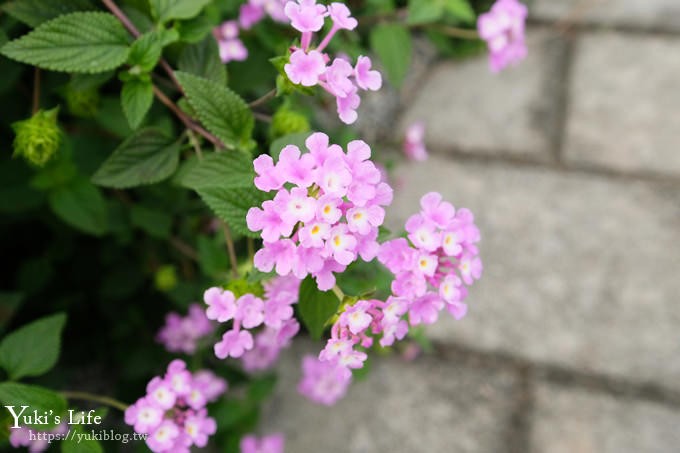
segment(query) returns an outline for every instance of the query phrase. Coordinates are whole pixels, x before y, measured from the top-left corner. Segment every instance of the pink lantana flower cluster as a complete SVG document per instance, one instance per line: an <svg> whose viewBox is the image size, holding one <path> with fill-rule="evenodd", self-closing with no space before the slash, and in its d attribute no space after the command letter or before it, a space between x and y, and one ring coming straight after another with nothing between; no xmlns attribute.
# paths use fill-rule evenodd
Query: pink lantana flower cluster
<svg viewBox="0 0 680 453"><path fill-rule="evenodd" d="M189 453L191 446L204 447L207 443L209 437L216 432L216 421L207 415L206 403L214 401L227 390L227 382L205 369L193 374L187 370L185 362L178 359L170 363L164 376L154 378L147 384L147 394L125 410L125 422L133 426L136 433L147 434L146 443L151 451L156 452Z"/></svg>
<svg viewBox="0 0 680 453"><path fill-rule="evenodd" d="M335 284L334 272L341 272L359 257L366 261L374 259L378 250L378 228L383 222L385 214L383 207L392 202L392 188L382 180L381 171L370 161L371 149L365 142L358 140L349 142L346 154L339 145L329 144L329 137L322 133L314 133L308 137L305 143L309 152L303 154L295 144L284 147L276 164L269 155L260 155L254 162L256 187L263 191L277 191L275 197L248 211L246 219L249 230L262 233L263 246L254 256L254 266L261 271L270 272L273 268L281 276L292 274L300 280L311 274L316 280L319 290L330 290Z"/></svg>
<svg viewBox="0 0 680 453"><path fill-rule="evenodd" d="M267 16L276 22L287 23L288 19L284 12L284 6L287 0L249 0L240 7L238 21L242 29L249 29L262 20Z"/></svg>
<svg viewBox="0 0 680 453"><path fill-rule="evenodd" d="M466 314L467 306L464 301L467 295L467 287L482 276L482 264L476 244L480 239L480 233L474 222L474 215L467 209L456 210L451 204L443 200L439 193L431 192L420 198L421 212L410 217L405 224L409 239L399 238L382 243L377 259L388 268L395 276L391 286L393 294L397 297L408 301L407 307L410 325L431 324L437 320L439 311L445 307L456 319L461 319Z"/></svg>
<svg viewBox="0 0 680 453"><path fill-rule="evenodd" d="M213 346L215 354L220 360L229 357L237 358L244 357L244 364L247 370L259 370L269 367L277 358L280 350L286 346L299 330L299 323L293 317L293 304L297 303L299 280L295 282L287 281L275 281L266 289L265 300L249 293L236 298L233 292L216 287L210 288L204 292L204 299L208 307L205 313L209 319L216 320L221 323L232 322L230 329L224 333L221 340ZM253 331L261 326L265 326L253 339Z"/></svg>
<svg viewBox="0 0 680 453"><path fill-rule="evenodd" d="M282 433L276 433L259 438L252 434L247 435L242 438L240 442L240 447L241 453L284 453L285 439Z"/></svg>
<svg viewBox="0 0 680 453"><path fill-rule="evenodd" d="M527 54L527 48L525 42L525 24L528 13L527 7L516 0L497 0L488 12L479 16L477 26L480 37L486 41L489 51L489 59L490 67L493 72L498 72L510 64L515 63L525 58Z"/></svg>
<svg viewBox="0 0 680 453"><path fill-rule="evenodd" d="M321 361L316 357L312 355L306 355L302 361L302 378L298 385L298 392L310 400L319 404L330 406L334 405L337 401L344 397L352 380L352 374L343 366L336 361Z"/></svg>
<svg viewBox="0 0 680 453"><path fill-rule="evenodd" d="M286 3L284 11L294 28L302 33L300 47L291 48L290 61L284 67L285 73L293 83L308 87L319 85L336 98L337 110L340 120L347 124L353 124L357 118L356 111L360 104L359 90L378 90L382 85L381 73L372 69L372 62L368 56L359 56L355 66L343 58L336 58L332 61L324 51L335 34L340 30L353 30L358 24L356 19L352 17L349 9L343 3L335 2L328 5L317 4L315 0L297 0ZM331 18L333 25L328 33L314 49L311 45L314 33L320 31L324 25L327 15Z"/></svg>
<svg viewBox="0 0 680 453"><path fill-rule="evenodd" d="M175 312L171 312L166 315L165 324L159 331L156 338L159 343L163 344L169 352L182 352L188 354L192 354L196 351L199 340L213 333L215 329L215 324L206 317L204 308L199 304L195 303L189 306L187 316L183 317L179 314Z"/></svg>
<svg viewBox="0 0 680 453"><path fill-rule="evenodd" d="M233 20L222 23L219 27L215 28L213 32L217 40L220 58L223 63L227 63L231 61L242 61L248 58L248 50L239 38L239 24Z"/></svg>

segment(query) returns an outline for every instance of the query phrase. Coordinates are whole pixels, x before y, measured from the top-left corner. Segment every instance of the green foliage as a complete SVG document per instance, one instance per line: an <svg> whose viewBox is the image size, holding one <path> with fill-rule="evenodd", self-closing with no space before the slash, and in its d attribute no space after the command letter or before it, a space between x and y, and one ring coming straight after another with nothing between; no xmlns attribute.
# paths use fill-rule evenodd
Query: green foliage
<svg viewBox="0 0 680 453"><path fill-rule="evenodd" d="M77 178L67 185L57 188L49 194L48 199L50 207L55 214L65 222L73 227L91 235L101 236L108 232L108 210L104 199L99 190L84 178Z"/></svg>
<svg viewBox="0 0 680 453"><path fill-rule="evenodd" d="M96 184L107 187L120 188L126 188L155 183L164 180L173 174L178 165L180 146L158 128L144 128L134 133L131 137L124 141L102 165L92 177L92 181Z"/></svg>
<svg viewBox="0 0 680 453"><path fill-rule="evenodd" d="M202 188L197 191L202 200L207 204L218 217L227 222L233 231L238 234L255 238L259 237L259 233L253 232L247 228L246 219L246 214L251 207L258 206L267 199L267 195L253 187L243 188L235 188L229 189L222 187L208 187Z"/></svg>
<svg viewBox="0 0 680 453"><path fill-rule="evenodd" d="M160 59L163 47L163 35L155 31L144 34L135 40L131 46L127 62L134 69L130 71L134 73L135 67L143 73L147 73L151 71Z"/></svg>
<svg viewBox="0 0 680 453"><path fill-rule="evenodd" d="M249 148L254 124L254 119L251 111L246 103L235 93L229 89L213 81L182 72L176 72L175 74L185 93L191 106L196 112L200 120L210 132L214 134L228 147Z"/></svg>
<svg viewBox="0 0 680 453"><path fill-rule="evenodd" d="M12 125L15 135L15 139L13 144L14 150L14 156L22 156L31 164L40 167L45 165L48 161L54 157L59 147L61 140L61 133L57 124L57 118L59 107L45 111L41 110L37 112L29 119L17 122Z"/></svg>
<svg viewBox="0 0 680 453"><path fill-rule="evenodd" d="M132 129L137 129L144 119L152 105L154 96L152 83L148 80L134 79L124 82L121 93L121 102L123 111Z"/></svg>
<svg viewBox="0 0 680 453"><path fill-rule="evenodd" d="M3 55L15 60L49 70L70 72L93 73L103 72L118 67L126 61L129 52L127 32L113 15L101 12L77 12L58 17L45 23L26 35L4 45L1 50Z"/></svg>
<svg viewBox="0 0 680 453"><path fill-rule="evenodd" d="M307 117L301 113L284 106L276 111L272 118L272 121L270 131L270 136L273 138L278 138L289 134L304 133L308 133L311 127Z"/></svg>
<svg viewBox="0 0 680 453"><path fill-rule="evenodd" d="M455 20L469 23L473 22L475 18L475 14L468 1L469 0L409 0L408 7L408 23L414 25L424 24L438 21L442 19L446 13L450 14Z"/></svg>
<svg viewBox="0 0 680 453"><path fill-rule="evenodd" d="M150 0L151 8L154 18L161 24L173 19L189 19L196 16L211 0Z"/></svg>
<svg viewBox="0 0 680 453"><path fill-rule="evenodd" d="M152 208L139 204L134 204L130 210L130 218L132 225L141 229L151 236L160 239L165 239L169 238L172 225L172 216L161 210Z"/></svg>
<svg viewBox="0 0 680 453"><path fill-rule="evenodd" d="M411 60L412 48L412 41L411 36L406 27L398 24L382 24L377 26L371 31L370 40L372 49L377 55L385 69L386 74L390 83L396 87L400 87L406 77Z"/></svg>
<svg viewBox="0 0 680 453"><path fill-rule="evenodd" d="M223 86L227 84L227 73L225 65L220 61L218 46L215 39L212 35L208 35L201 41L195 44L186 46L179 58L178 66L181 71L195 75L212 81Z"/></svg>
<svg viewBox="0 0 680 453"><path fill-rule="evenodd" d="M445 10L455 19L467 23L474 23L476 15L470 4L468 0L442 0Z"/></svg>
<svg viewBox="0 0 680 453"><path fill-rule="evenodd" d="M305 326L308 330L312 338L316 339L320 338L328 322L336 314L340 304L338 297L333 291L320 291L314 279L309 275L301 284L299 294L299 301L297 306L301 318Z"/></svg>
<svg viewBox="0 0 680 453"><path fill-rule="evenodd" d="M65 412L67 407L66 400L59 394L43 387L12 382L2 382L0 385L0 401L3 406L15 406L15 410L17 414L21 410L21 406L30 406L27 410L31 412L35 410L38 414L51 413L54 415L59 415ZM42 431L55 427L54 421L54 417L48 417L47 424L28 424L27 427L33 427Z"/></svg>
<svg viewBox="0 0 680 453"><path fill-rule="evenodd" d="M175 178L178 183L184 187L196 190L213 187L220 187L224 189L243 188L252 187L255 175L253 167L252 158L244 152L222 152L208 154L201 160L195 158L185 162Z"/></svg>
<svg viewBox="0 0 680 453"><path fill-rule="evenodd" d="M91 0L16 0L5 3L2 7L3 10L16 19L32 27L37 27L42 23L58 16L74 12L92 10L97 9Z"/></svg>
<svg viewBox="0 0 680 453"><path fill-rule="evenodd" d="M7 335L0 344L0 365L8 374L11 380L15 380L25 377L38 376L47 372L56 364L59 356L61 344L61 335L66 319L66 314L60 313L33 322Z"/></svg>

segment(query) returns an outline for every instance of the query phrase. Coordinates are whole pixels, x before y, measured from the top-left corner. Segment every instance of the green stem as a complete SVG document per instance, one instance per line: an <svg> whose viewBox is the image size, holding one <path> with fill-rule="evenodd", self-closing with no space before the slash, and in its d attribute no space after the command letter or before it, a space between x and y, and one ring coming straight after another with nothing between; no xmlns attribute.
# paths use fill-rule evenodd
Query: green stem
<svg viewBox="0 0 680 453"><path fill-rule="evenodd" d="M126 404L115 399L108 397L94 394L86 392L74 391L60 391L61 395L68 399L72 399L90 401L99 403L104 404L109 406L120 410L124 412L128 407Z"/></svg>
<svg viewBox="0 0 680 453"><path fill-rule="evenodd" d="M341 288L336 284L332 289L333 293L337 296L341 303L344 301L345 295Z"/></svg>

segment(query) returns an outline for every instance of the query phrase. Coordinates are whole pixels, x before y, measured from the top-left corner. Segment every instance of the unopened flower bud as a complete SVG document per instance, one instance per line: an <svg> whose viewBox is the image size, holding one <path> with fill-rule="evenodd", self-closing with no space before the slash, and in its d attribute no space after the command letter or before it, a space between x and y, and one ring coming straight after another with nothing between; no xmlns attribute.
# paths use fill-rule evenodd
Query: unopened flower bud
<svg viewBox="0 0 680 453"><path fill-rule="evenodd" d="M41 110L34 114L31 118L16 122L12 126L16 134L13 146L15 156L22 156L31 164L40 167L44 166L57 152L61 141L61 132L57 123L57 116L59 108L57 107L53 109L45 111Z"/></svg>

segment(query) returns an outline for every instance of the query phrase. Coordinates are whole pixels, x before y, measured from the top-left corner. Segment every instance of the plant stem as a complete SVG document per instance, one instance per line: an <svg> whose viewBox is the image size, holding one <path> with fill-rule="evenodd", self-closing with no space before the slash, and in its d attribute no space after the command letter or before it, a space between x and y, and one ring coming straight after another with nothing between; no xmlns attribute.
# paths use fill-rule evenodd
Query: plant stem
<svg viewBox="0 0 680 453"><path fill-rule="evenodd" d="M86 392L74 391L60 391L61 395L68 399L73 399L89 401L100 403L104 404L117 409L124 411L128 408L128 405L115 399Z"/></svg>
<svg viewBox="0 0 680 453"><path fill-rule="evenodd" d="M341 288L336 284L332 289L332 290L336 296L337 296L341 303L343 302L345 295Z"/></svg>
<svg viewBox="0 0 680 453"><path fill-rule="evenodd" d="M260 121L267 123L271 123L272 121L272 117L268 115L257 112L253 112L253 114L254 118Z"/></svg>
<svg viewBox="0 0 680 453"><path fill-rule="evenodd" d="M180 239L174 236L170 237L169 241L172 246L181 253L187 257L195 261L199 261L199 256L197 251L189 245L184 242Z"/></svg>
<svg viewBox="0 0 680 453"><path fill-rule="evenodd" d="M444 25L435 25L431 27L437 31L449 36L463 39L476 40L480 39L478 32L475 30L456 27Z"/></svg>
<svg viewBox="0 0 680 453"><path fill-rule="evenodd" d="M41 72L39 68L35 66L34 75L33 98L32 113L35 114L39 110L40 104L40 98Z"/></svg>
<svg viewBox="0 0 680 453"><path fill-rule="evenodd" d="M230 229L227 223L223 221L221 221L228 252L232 270L232 274L234 278L238 278L239 275L238 270L238 264L233 241Z"/></svg>
<svg viewBox="0 0 680 453"><path fill-rule="evenodd" d="M252 108L267 102L268 101L276 96L276 89L272 89L264 95L257 99L249 103L248 106Z"/></svg>

